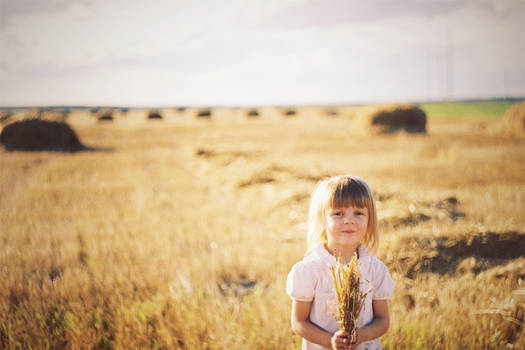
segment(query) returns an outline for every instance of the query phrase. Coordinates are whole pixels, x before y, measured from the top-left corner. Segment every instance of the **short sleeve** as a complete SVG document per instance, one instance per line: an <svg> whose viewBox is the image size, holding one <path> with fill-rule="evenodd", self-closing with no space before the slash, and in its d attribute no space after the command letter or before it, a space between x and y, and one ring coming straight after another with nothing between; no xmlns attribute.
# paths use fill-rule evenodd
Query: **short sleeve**
<svg viewBox="0 0 525 350"><path fill-rule="evenodd" d="M394 287L394 283L390 274L387 267L381 262L378 260L374 270L374 280L372 293L373 300L384 300L391 299L393 293Z"/></svg>
<svg viewBox="0 0 525 350"><path fill-rule="evenodd" d="M314 276L312 272L306 265L304 262L297 262L292 268L288 275L287 280L286 287L286 291L290 298L297 301L312 301L314 297L315 287L315 283Z"/></svg>

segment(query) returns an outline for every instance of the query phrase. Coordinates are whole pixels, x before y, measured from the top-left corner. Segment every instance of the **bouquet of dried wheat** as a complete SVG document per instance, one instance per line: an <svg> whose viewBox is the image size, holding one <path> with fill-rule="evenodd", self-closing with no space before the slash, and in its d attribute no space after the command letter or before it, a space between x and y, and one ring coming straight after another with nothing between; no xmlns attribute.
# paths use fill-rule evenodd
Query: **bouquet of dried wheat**
<svg viewBox="0 0 525 350"><path fill-rule="evenodd" d="M341 259L337 259L336 265L331 266L335 289L337 297L337 305L335 314L339 329L349 333L352 341L356 341L357 322L366 297L370 291L370 287L366 293L360 290L361 280L360 268L356 253L348 264L344 264Z"/></svg>

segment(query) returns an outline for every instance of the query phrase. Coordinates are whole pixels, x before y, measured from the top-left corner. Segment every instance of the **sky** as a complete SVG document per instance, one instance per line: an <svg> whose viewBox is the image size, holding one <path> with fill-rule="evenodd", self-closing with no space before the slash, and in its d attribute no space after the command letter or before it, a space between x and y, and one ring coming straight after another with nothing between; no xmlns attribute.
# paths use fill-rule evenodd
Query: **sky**
<svg viewBox="0 0 525 350"><path fill-rule="evenodd" d="M390 102L411 102L525 96L525 0L207 0L0 0L0 106L70 105L181 106L303 105Z"/></svg>

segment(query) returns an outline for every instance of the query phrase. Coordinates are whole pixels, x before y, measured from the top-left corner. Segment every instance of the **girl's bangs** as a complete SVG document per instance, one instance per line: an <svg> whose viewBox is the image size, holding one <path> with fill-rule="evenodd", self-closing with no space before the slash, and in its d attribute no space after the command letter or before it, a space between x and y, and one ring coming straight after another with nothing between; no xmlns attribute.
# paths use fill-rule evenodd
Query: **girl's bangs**
<svg viewBox="0 0 525 350"><path fill-rule="evenodd" d="M368 207L368 202L369 194L367 188L363 186L356 181L349 178L346 178L341 181L335 184L335 188L331 192L331 197L328 202L330 208L343 208L352 206L361 208Z"/></svg>

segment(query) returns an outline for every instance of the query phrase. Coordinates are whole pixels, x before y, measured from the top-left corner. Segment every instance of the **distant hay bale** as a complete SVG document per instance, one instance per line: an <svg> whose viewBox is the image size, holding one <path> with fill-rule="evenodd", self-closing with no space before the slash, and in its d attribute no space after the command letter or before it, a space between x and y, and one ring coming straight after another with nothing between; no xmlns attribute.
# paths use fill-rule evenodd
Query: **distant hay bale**
<svg viewBox="0 0 525 350"><path fill-rule="evenodd" d="M325 115L331 117L336 117L338 114L339 113L335 110L333 109L329 109L325 111Z"/></svg>
<svg viewBox="0 0 525 350"><path fill-rule="evenodd" d="M288 117L292 117L296 116L296 111L293 109L287 109L283 111L283 116Z"/></svg>
<svg viewBox="0 0 525 350"><path fill-rule="evenodd" d="M212 112L210 109L202 109L197 113L197 117L200 118L211 118Z"/></svg>
<svg viewBox="0 0 525 350"><path fill-rule="evenodd" d="M420 108L413 104L393 104L391 105L383 105L368 107L361 111L359 127L363 128L363 130L373 134L385 134L394 133L400 131L404 131L410 133L426 133L426 124L427 120L425 112Z"/></svg>
<svg viewBox="0 0 525 350"><path fill-rule="evenodd" d="M111 110L101 110L96 113L95 116L99 122L109 122L113 121L113 111Z"/></svg>
<svg viewBox="0 0 525 350"><path fill-rule="evenodd" d="M255 109L251 109L247 111L246 116L250 118L256 118L260 116L258 111Z"/></svg>
<svg viewBox="0 0 525 350"><path fill-rule="evenodd" d="M504 115L504 123L507 129L514 134L523 135L525 134L525 101L521 101L523 102L516 103L510 106L506 111Z"/></svg>
<svg viewBox="0 0 525 350"><path fill-rule="evenodd" d="M184 112L186 109L186 107L181 107L183 106L179 107L176 109L178 112Z"/></svg>
<svg viewBox="0 0 525 350"><path fill-rule="evenodd" d="M159 120L163 119L163 118L159 111L155 110L153 110L149 112L147 118L153 120Z"/></svg>
<svg viewBox="0 0 525 350"><path fill-rule="evenodd" d="M35 119L27 119L15 122L4 127L0 135L0 143L9 151L19 150L26 151L38 151L47 150L72 152L81 150L86 148L80 142L76 134L68 124L64 122Z"/></svg>

